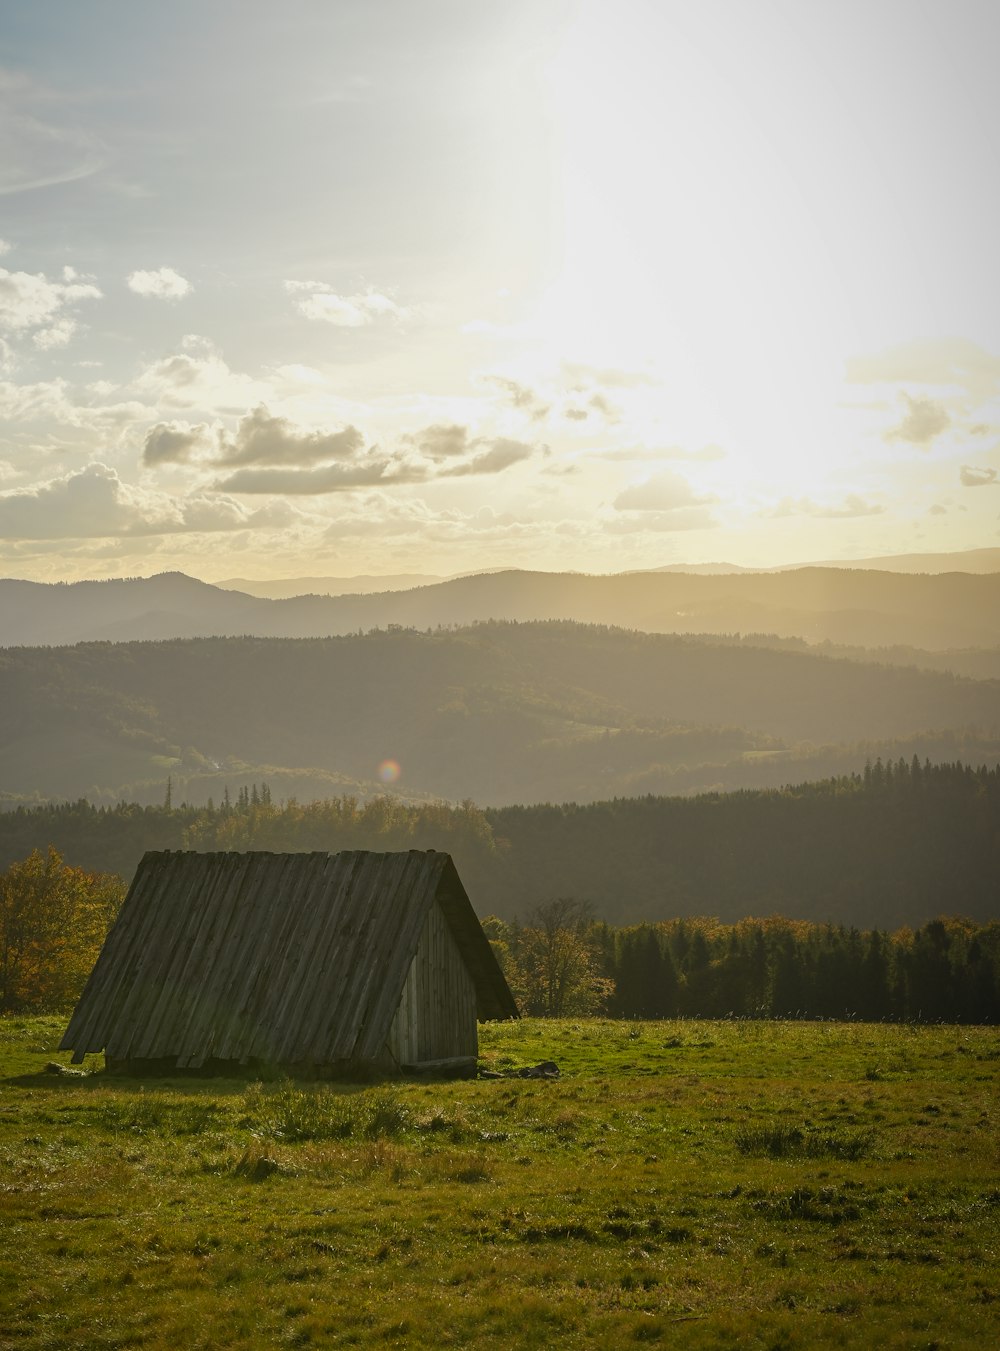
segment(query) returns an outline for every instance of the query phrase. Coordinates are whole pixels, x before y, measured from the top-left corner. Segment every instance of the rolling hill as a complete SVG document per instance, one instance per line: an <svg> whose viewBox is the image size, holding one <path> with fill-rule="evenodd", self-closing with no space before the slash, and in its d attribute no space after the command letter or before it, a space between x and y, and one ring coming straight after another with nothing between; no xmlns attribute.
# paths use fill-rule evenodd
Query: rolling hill
<svg viewBox="0 0 1000 1351"><path fill-rule="evenodd" d="M869 755L994 761L1000 754L1000 682L856 661L742 641L650 634L565 623L484 623L458 631L396 630L326 639L217 638L0 650L0 754L4 767L3 792L11 796L161 799L169 775L178 795L198 801L256 779L267 779L276 796L385 791L378 767L389 760L403 767L395 791L493 805L772 785L861 768Z"/></svg>

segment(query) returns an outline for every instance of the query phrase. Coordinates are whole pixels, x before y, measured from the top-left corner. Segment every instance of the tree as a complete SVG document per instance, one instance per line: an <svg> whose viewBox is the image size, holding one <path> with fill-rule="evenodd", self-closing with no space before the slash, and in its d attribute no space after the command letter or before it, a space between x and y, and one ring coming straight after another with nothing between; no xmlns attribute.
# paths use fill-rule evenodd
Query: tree
<svg viewBox="0 0 1000 1351"><path fill-rule="evenodd" d="M91 873L66 865L51 845L44 856L38 849L0 875L0 1012L53 1009L66 1006L79 995L125 893L124 883L116 875Z"/></svg>
<svg viewBox="0 0 1000 1351"><path fill-rule="evenodd" d="M553 1017L596 1013L604 1007L614 991L614 982L600 973L598 945L591 931L590 906L571 898L558 898L538 906L530 913L524 926L512 931L516 939L516 948L512 955L515 992L524 1011L530 1015Z"/></svg>

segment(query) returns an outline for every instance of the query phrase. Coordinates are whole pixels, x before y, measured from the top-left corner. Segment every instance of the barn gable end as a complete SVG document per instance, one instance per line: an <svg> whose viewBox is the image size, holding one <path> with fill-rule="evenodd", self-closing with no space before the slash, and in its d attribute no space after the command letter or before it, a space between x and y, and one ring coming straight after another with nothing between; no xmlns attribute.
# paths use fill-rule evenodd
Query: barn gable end
<svg viewBox="0 0 1000 1351"><path fill-rule="evenodd" d="M516 1007L449 855L433 851L386 854L350 850L338 854L198 853L165 851L145 855L61 1043L78 1062L88 1052L104 1050L109 1064L139 1068L149 1065L196 1069L212 1064L273 1065L306 1072L474 1059L477 1051L476 1018L517 1017Z"/></svg>
<svg viewBox="0 0 1000 1351"><path fill-rule="evenodd" d="M429 910L415 955L409 969L396 1013L389 1031L386 1047L394 1063L401 1067L440 1062L454 1062L457 1068L470 1061L474 1064L478 1051L476 1028L476 992L474 983L439 905L435 903Z"/></svg>

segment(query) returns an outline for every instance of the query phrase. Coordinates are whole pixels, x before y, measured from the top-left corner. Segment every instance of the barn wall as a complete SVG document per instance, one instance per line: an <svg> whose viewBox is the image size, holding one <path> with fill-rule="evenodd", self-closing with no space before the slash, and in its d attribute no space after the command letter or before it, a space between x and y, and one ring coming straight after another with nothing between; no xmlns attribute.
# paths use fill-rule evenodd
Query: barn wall
<svg viewBox="0 0 1000 1351"><path fill-rule="evenodd" d="M400 1003L388 1034L387 1048L399 1065L478 1056L478 1040L475 987L439 905L435 900L428 913L415 955L408 972Z"/></svg>

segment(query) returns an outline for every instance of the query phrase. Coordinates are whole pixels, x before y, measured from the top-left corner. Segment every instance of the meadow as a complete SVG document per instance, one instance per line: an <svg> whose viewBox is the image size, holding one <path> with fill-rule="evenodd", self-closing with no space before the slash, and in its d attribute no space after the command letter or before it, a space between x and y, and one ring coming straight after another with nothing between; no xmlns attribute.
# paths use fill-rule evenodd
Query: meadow
<svg viewBox="0 0 1000 1351"><path fill-rule="evenodd" d="M561 1067L560 1079L411 1080L360 1085L192 1078L139 1081L108 1076L93 1056L76 1075L56 1050L64 1018L0 1019L0 1348L496 1347L796 1347L971 1348L1000 1345L1000 1157L997 1118L1000 1030L985 1027L765 1021L527 1021L481 1028L482 1065L500 1071L551 1058Z"/></svg>

